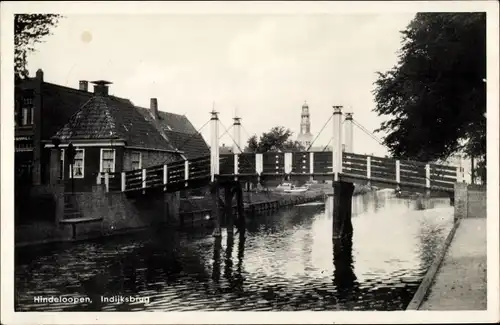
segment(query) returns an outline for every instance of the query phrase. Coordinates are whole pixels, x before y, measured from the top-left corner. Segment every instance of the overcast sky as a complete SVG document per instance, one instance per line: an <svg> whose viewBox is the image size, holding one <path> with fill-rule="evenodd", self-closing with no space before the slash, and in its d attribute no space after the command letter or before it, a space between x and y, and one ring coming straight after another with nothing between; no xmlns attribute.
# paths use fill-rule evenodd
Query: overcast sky
<svg viewBox="0 0 500 325"><path fill-rule="evenodd" d="M414 17L414 13L391 14L361 14L255 15L67 15L43 44L37 45L37 52L28 57L31 75L39 68L44 70L46 81L77 88L79 80L107 80L113 82L109 93L130 99L136 105L148 107L151 96L158 98L159 109L186 115L198 129L208 120L213 101L223 124L230 128L236 108L243 119L243 140L254 133L260 134L279 124L291 129L297 135L299 131L301 107L305 100L309 103L312 123L311 131L315 137L332 113L332 105L343 105L345 109L354 113L354 119L370 130L376 129L384 119L372 112L374 105L372 90L377 71L386 71L396 64L401 40L401 32ZM355 127L354 134L354 151L360 153L386 154L386 150ZM313 145L326 145L331 137L332 126L328 125ZM202 132L208 142L210 128L206 126ZM229 145L231 140L226 136L221 141Z"/></svg>

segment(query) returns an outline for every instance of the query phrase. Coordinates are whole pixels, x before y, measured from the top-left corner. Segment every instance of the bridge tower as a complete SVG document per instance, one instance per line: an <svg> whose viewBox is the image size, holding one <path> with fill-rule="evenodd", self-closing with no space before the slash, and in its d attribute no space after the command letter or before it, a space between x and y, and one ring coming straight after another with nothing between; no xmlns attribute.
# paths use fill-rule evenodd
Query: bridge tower
<svg viewBox="0 0 500 325"><path fill-rule="evenodd" d="M333 124L332 147L332 169L334 177L334 181L339 181L339 175L342 171L342 130L341 128L342 124L341 120L342 112L342 106L333 106L334 110L333 115Z"/></svg>
<svg viewBox="0 0 500 325"><path fill-rule="evenodd" d="M332 163L333 179L333 187L332 236L334 240L338 241L338 245L344 246L343 240L351 237L353 231L351 218L352 212L352 197L354 190L354 184L349 182L342 181L340 178L342 171L342 123L341 119L342 115L342 106L333 106L334 111L333 112Z"/></svg>
<svg viewBox="0 0 500 325"><path fill-rule="evenodd" d="M217 175L219 175L219 149L220 151L219 144L219 123L218 112L215 111L214 107L211 113L211 140L210 147L211 157L210 161L211 165L211 181L214 182Z"/></svg>
<svg viewBox="0 0 500 325"><path fill-rule="evenodd" d="M221 237L220 218L220 210L219 199L220 191L218 183L219 167L220 160L219 157L219 123L218 112L216 112L215 107L212 109L210 122L211 126L210 145L210 166L211 186L210 190L212 195L212 217L214 221L214 228L213 237Z"/></svg>
<svg viewBox="0 0 500 325"><path fill-rule="evenodd" d="M352 118L353 113L347 113L344 115L346 115L344 123L345 139L345 152L352 153L354 152L353 147L353 116Z"/></svg>
<svg viewBox="0 0 500 325"><path fill-rule="evenodd" d="M233 149L233 153L236 154L242 153L241 148L241 118L236 116L233 119L233 126L234 138Z"/></svg>

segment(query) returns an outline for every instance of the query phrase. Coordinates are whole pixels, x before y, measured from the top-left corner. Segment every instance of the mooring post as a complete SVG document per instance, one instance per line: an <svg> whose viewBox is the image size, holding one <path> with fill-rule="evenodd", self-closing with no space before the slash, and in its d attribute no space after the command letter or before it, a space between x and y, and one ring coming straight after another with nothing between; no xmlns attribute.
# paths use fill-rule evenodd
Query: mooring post
<svg viewBox="0 0 500 325"><path fill-rule="evenodd" d="M224 199L225 221L226 227L228 235L232 235L234 232L234 217L232 212L232 208L233 190L232 182L229 182L225 184L224 189L225 201Z"/></svg>
<svg viewBox="0 0 500 325"><path fill-rule="evenodd" d="M219 200L219 192L220 194L219 185L219 181L211 182L212 207L212 216L214 223L214 227L213 236L216 237L221 237L220 215Z"/></svg>

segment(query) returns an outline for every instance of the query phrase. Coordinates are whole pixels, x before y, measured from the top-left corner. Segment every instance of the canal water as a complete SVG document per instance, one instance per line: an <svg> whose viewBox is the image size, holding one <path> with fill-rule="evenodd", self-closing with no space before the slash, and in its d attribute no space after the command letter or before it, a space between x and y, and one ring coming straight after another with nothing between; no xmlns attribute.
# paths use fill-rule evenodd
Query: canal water
<svg viewBox="0 0 500 325"><path fill-rule="evenodd" d="M16 253L15 280L16 292L15 301L16 311L140 311L144 310L177 311L216 310L220 311L369 310L403 310L410 301L421 280L452 226L453 210L448 199L433 199L425 210L417 201L395 198L389 190L353 197L353 236L341 250L332 241L331 201L298 206L269 215L258 216L249 221L245 236L228 237L224 231L221 240L214 239L208 230L190 233L159 230L153 230L137 234L47 248L22 249ZM78 298L89 297L92 302L76 303L70 302L48 303L35 297ZM150 300L122 303L102 302L100 297L146 298Z"/></svg>

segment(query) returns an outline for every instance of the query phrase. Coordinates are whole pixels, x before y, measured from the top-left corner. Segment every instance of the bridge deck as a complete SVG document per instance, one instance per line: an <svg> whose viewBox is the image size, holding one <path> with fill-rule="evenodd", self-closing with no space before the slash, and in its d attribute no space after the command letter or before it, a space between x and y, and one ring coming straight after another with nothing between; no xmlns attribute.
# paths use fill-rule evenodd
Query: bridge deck
<svg viewBox="0 0 500 325"><path fill-rule="evenodd" d="M385 158L344 152L342 159L342 172L339 176L341 180L360 183L369 183L373 185L382 187L423 189L445 191L453 191L455 182L459 181L457 167L438 164L430 164L414 161ZM220 155L220 165L218 178L237 178L245 180L288 179L307 178L312 177L321 180L332 179L332 152L298 152L276 153L272 152L259 154L252 153L230 154ZM143 191L154 188L161 188L165 191L177 191L187 188L199 187L209 183L211 174L210 157L206 156L184 161L179 161L163 165L154 166L147 168L123 172L117 177L111 177L112 184L110 184L110 177L106 177L106 184L118 190L125 192Z"/></svg>

